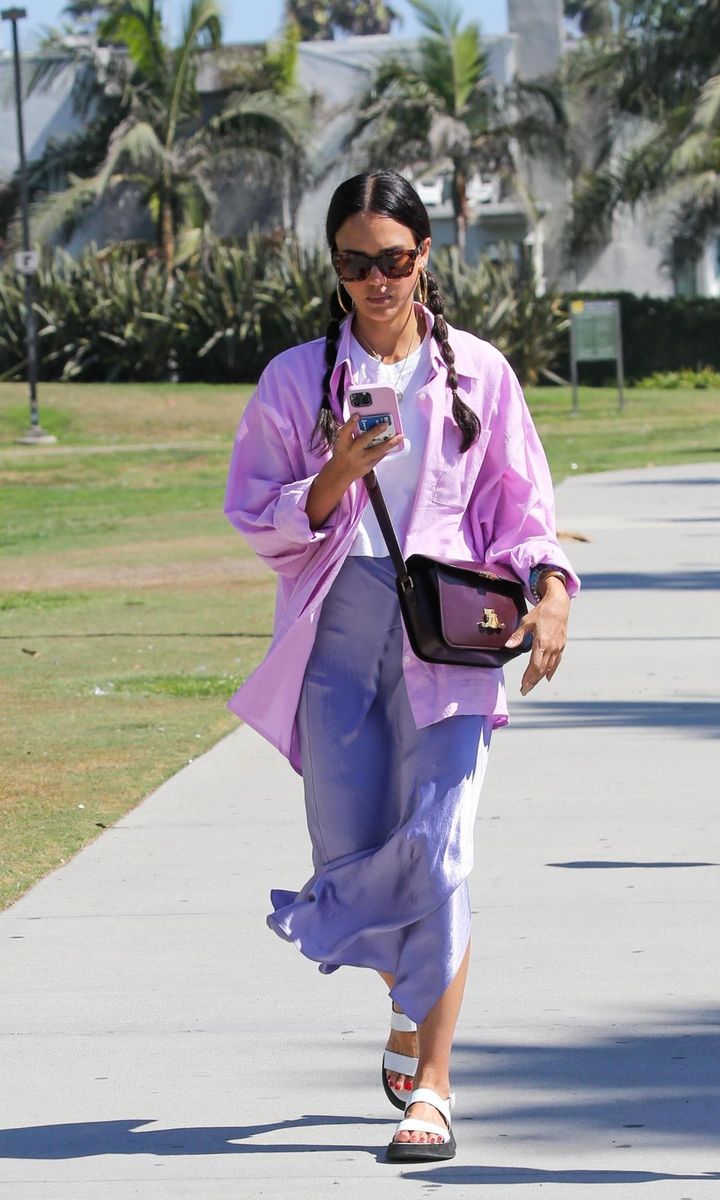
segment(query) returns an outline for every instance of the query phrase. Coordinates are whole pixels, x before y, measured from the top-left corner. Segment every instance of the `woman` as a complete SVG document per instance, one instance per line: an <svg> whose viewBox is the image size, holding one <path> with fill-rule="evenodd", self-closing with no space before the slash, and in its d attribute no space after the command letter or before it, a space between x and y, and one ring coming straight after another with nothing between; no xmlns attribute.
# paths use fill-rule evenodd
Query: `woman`
<svg viewBox="0 0 720 1200"><path fill-rule="evenodd" d="M453 1157L449 1059L468 968L470 921L467 878L472 864L473 827L492 729L508 723L502 671L425 663L413 655L401 624L393 570L361 478L376 469L404 552L499 563L515 572L536 604L508 645L533 632L533 650L520 687L523 694L556 672L565 642L569 602L579 583L555 536L552 490L547 464L517 381L504 357L484 341L446 326L438 283L427 268L431 242L428 214L410 183L392 170L358 175L339 186L330 203L325 229L338 281L325 338L292 348L269 363L240 423L230 466L225 512L262 559L279 574L274 636L265 660L230 702L231 709L276 745L302 775L315 872L300 892L274 890L269 925L328 973L345 964L375 968L393 998L390 1035L381 1069L388 1098L406 1112L386 1153L390 1161ZM397 390L409 450L393 457L402 437L374 446L375 430L355 436L356 417L346 418L343 393L351 383L388 382Z"/></svg>

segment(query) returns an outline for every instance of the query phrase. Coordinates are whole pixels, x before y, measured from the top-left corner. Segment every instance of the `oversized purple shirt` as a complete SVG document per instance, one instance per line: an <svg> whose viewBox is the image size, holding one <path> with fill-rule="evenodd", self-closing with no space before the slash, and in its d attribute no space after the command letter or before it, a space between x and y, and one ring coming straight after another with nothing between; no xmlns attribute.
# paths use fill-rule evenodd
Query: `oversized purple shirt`
<svg viewBox="0 0 720 1200"><path fill-rule="evenodd" d="M352 483L322 529L311 530L305 509L309 487L330 454L308 449L322 396L325 339L321 338L285 351L268 364L240 422L233 449L225 498L225 514L278 577L273 639L264 660L232 698L227 706L280 750L299 773L301 769L295 717L306 666L313 645L321 605L349 551L368 497L362 481ZM556 538L552 483L545 455L516 377L499 351L471 334L450 328L461 397L479 416L482 433L466 454L460 451L461 434L451 415L452 399L439 346L433 338L431 376L416 398L429 417L427 443L403 551L445 559L470 559L508 566L527 585L532 566L551 562L567 571L571 596L580 584ZM409 701L418 728L455 714L492 715L494 727L508 723L503 671L425 663L414 655L404 635L403 666ZM342 324L336 363L331 379L331 406L342 421L340 389L349 371L350 320ZM434 317L424 308L429 329Z"/></svg>

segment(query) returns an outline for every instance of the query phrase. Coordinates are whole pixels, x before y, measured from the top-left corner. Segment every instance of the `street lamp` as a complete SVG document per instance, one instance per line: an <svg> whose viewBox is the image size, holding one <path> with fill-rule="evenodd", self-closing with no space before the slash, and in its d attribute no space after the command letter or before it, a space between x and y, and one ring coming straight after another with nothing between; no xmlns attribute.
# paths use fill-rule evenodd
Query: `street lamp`
<svg viewBox="0 0 720 1200"><path fill-rule="evenodd" d="M56 438L45 433L40 425L37 392L38 359L36 326L33 307L34 299L34 275L37 269L37 255L30 247L27 168L26 164L22 109L21 67L17 28L17 22L27 16L26 10L22 8L11 8L0 11L0 19L11 22L14 60L15 95L19 160L19 175L23 244L23 250L15 257L16 267L24 274L25 285L27 372L29 390L30 426L26 434L17 440L25 444L55 443Z"/></svg>

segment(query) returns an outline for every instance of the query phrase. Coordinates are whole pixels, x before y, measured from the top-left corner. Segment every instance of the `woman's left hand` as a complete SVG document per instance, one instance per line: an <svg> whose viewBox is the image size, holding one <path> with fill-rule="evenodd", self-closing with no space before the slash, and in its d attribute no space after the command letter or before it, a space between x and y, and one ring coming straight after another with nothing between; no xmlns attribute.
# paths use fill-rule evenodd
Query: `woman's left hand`
<svg viewBox="0 0 720 1200"><path fill-rule="evenodd" d="M544 677L550 681L558 668L567 639L567 629L570 601L562 581L552 578L547 581L545 594L535 608L531 610L505 644L509 648L514 648L521 643L528 632L532 633L533 639L530 661L523 675L521 683L521 694L526 695Z"/></svg>

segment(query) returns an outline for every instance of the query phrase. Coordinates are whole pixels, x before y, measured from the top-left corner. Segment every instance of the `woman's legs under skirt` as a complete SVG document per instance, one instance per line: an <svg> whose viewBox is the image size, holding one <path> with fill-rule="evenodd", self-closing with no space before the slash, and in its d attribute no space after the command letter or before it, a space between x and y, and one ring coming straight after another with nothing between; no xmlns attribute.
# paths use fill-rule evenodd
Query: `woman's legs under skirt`
<svg viewBox="0 0 720 1200"><path fill-rule="evenodd" d="M392 567L388 559L348 558L324 603L298 713L308 827L313 847L314 874L299 893L275 889L270 896L275 910L267 919L271 927L329 973L341 965L367 966L394 975L393 998L413 1020L421 1022L455 977L468 946L471 922L467 878L471 868L474 824L490 738L490 720L481 716L455 716L419 730L414 723L402 673L402 632Z"/></svg>

